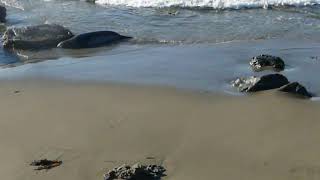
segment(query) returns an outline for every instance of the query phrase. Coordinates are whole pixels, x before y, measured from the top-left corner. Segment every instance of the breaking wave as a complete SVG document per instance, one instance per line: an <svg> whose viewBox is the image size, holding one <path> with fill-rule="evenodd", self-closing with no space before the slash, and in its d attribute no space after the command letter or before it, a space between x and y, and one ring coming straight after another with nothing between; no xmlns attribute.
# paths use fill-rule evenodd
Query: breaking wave
<svg viewBox="0 0 320 180"><path fill-rule="evenodd" d="M266 8L270 6L307 6L320 4L320 0L96 0L96 3L106 5L117 5L135 7L175 7L198 8L203 8L224 9L230 9L253 8Z"/></svg>

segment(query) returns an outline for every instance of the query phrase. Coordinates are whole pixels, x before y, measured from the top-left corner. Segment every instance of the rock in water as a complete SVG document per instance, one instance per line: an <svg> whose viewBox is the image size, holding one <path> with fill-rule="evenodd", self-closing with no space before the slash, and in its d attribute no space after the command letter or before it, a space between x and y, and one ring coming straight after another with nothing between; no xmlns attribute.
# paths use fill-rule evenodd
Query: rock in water
<svg viewBox="0 0 320 180"><path fill-rule="evenodd" d="M91 32L77 35L72 38L69 39L61 42L56 46L60 48L72 49L91 48L102 47L100 46L105 46L122 41L128 39L132 37L124 36L112 31L97 31L95 32Z"/></svg>
<svg viewBox="0 0 320 180"><path fill-rule="evenodd" d="M2 22L2 23L6 21L6 8L4 6L0 6L0 22Z"/></svg>
<svg viewBox="0 0 320 180"><path fill-rule="evenodd" d="M308 92L306 88L299 83L297 82L293 82L291 83L290 83L280 88L279 91L286 92L294 95L298 95L302 97L311 98L312 96L312 94Z"/></svg>
<svg viewBox="0 0 320 180"><path fill-rule="evenodd" d="M232 86L236 87L241 92L253 92L267 90L278 88L285 85L289 83L288 79L284 76L280 74L270 74L261 77L257 77L253 76L244 78L239 78L232 82Z"/></svg>
<svg viewBox="0 0 320 180"><path fill-rule="evenodd" d="M249 63L252 69L257 72L260 71L267 70L265 69L270 69L278 72L284 70L285 66L285 64L283 60L279 57L268 55L258 55L260 56L253 57Z"/></svg>
<svg viewBox="0 0 320 180"><path fill-rule="evenodd" d="M164 175L165 177L164 172L166 171L162 166L154 165L150 165L146 166L144 165L136 164L132 166L124 165L123 165L119 167L115 168L104 175L104 180L160 180Z"/></svg>
<svg viewBox="0 0 320 180"><path fill-rule="evenodd" d="M67 29L62 26L54 24L45 24L41 25L22 27L17 27L11 28L6 31L3 36L3 44L4 48L9 49L22 49L26 50L35 49L44 49L56 47L59 42L66 40L74 36L71 31Z"/></svg>

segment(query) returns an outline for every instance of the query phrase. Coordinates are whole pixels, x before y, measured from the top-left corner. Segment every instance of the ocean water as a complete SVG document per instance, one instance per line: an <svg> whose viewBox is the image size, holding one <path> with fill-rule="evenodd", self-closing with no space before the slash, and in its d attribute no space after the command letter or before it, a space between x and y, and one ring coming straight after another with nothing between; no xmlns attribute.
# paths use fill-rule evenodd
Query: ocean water
<svg viewBox="0 0 320 180"><path fill-rule="evenodd" d="M132 41L114 46L102 48L81 50L66 50L56 49L34 52L21 52L23 59L0 49L0 63L3 67L0 71L0 77L7 78L30 75L35 76L47 76L57 78L88 80L105 80L150 83L196 88L208 90L220 90L229 91L228 83L233 78L246 75L257 75L248 68L248 62L252 56L267 53L281 56L288 63L288 68L285 72L289 79L301 81L316 92L320 92L320 86L317 82L318 73L316 69L320 67L320 0L97 0L95 4L77 0L0 0L8 9L8 18L7 26L22 26L46 23L55 23L60 24L72 30L75 34L100 30L110 30L134 37ZM25 64L25 62L36 62L50 60L34 64Z"/></svg>
<svg viewBox="0 0 320 180"><path fill-rule="evenodd" d="M188 7L192 8L197 7L204 8L225 9L229 8L229 9L252 8L257 8L261 7L266 8L270 6L283 6L287 5L298 6L314 5L319 4L320 0L96 0L96 3L100 4L113 5L119 5L135 7L174 7L172 6L181 7Z"/></svg>
<svg viewBox="0 0 320 180"><path fill-rule="evenodd" d="M77 33L99 30L113 30L124 34L133 36L142 43L163 43L180 44L203 43L214 43L232 41L279 38L288 38L320 40L319 32L320 28L320 0L273 0L269 1L265 0L97 0L98 5L82 1L72 0L0 0L5 4L10 5L8 15L8 26L22 26L30 24L51 23L56 23L64 25ZM266 10L262 7L268 7Z"/></svg>

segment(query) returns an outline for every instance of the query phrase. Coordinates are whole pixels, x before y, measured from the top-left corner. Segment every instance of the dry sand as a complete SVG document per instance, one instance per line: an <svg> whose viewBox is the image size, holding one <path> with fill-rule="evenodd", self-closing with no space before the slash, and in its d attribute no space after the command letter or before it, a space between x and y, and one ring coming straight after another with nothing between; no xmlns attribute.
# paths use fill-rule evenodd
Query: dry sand
<svg viewBox="0 0 320 180"><path fill-rule="evenodd" d="M102 180L103 173L115 166L125 163L146 162L162 164L168 169L166 179L179 180L311 180L320 179L320 102L290 98L271 92L249 96L239 97L182 91L168 88L148 87L108 84L82 84L51 81L13 81L1 82L0 93L0 175L3 180ZM42 158L58 159L64 161L61 166L48 171L36 172L28 165L32 160ZM16 89L21 92L15 94Z"/></svg>

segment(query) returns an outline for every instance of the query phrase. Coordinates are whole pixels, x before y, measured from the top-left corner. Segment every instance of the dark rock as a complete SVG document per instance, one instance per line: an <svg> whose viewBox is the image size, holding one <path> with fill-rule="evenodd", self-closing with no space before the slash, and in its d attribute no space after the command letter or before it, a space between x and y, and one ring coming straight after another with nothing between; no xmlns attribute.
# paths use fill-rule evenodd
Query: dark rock
<svg viewBox="0 0 320 180"><path fill-rule="evenodd" d="M253 57L249 63L252 69L257 72L260 71L267 70L265 69L270 69L278 72L284 70L285 66L285 64L283 60L279 57L268 55L258 55L260 56Z"/></svg>
<svg viewBox="0 0 320 180"><path fill-rule="evenodd" d="M284 76L280 74L268 74L270 75L265 75L261 77L257 77L253 76L244 78L239 78L232 82L232 86L236 87L241 92L253 92L267 90L278 88L285 85L289 83L288 79Z"/></svg>
<svg viewBox="0 0 320 180"><path fill-rule="evenodd" d="M308 92L306 88L299 83L297 82L293 82L291 83L290 83L280 88L279 91L286 92L294 95L298 95L303 97L310 98L312 97L312 94Z"/></svg>
<svg viewBox="0 0 320 180"><path fill-rule="evenodd" d="M0 6L0 22L3 22L1 23L6 22L6 8L4 6Z"/></svg>
<svg viewBox="0 0 320 180"><path fill-rule="evenodd" d="M123 165L119 167L115 168L104 175L104 180L159 180L164 176L165 176L164 172L166 171L162 166L154 165L150 165L146 166L144 165L136 164L132 166L124 165Z"/></svg>
<svg viewBox="0 0 320 180"><path fill-rule="evenodd" d="M318 60L320 58L317 56L311 56L309 57L313 60Z"/></svg>
<svg viewBox="0 0 320 180"><path fill-rule="evenodd" d="M56 47L58 43L67 39L73 37L72 32L62 26L54 24L45 24L41 25L22 27L17 27L11 28L6 31L3 36L3 44L4 48L9 49L22 49L26 50L35 49L44 49Z"/></svg>

